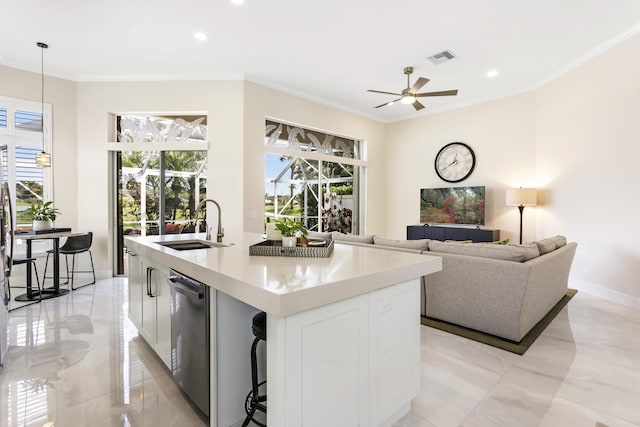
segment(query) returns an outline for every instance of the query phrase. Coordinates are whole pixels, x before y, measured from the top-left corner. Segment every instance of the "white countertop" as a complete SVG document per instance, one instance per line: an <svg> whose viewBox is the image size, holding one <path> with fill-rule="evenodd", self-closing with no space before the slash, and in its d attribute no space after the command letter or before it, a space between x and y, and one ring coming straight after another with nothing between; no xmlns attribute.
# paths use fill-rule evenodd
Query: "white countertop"
<svg viewBox="0 0 640 427"><path fill-rule="evenodd" d="M297 313L383 288L441 270L442 262L441 257L380 249L373 247L352 246L335 242L333 253L327 258L282 257L272 256L249 256L249 246L264 240L264 235L255 233L245 233L239 238L225 237L223 244L232 245L227 247L180 251L168 248L155 243L161 241L204 239L204 233L198 234L174 234L159 236L127 237L125 243L130 251L187 275L235 298L270 314L281 317Z"/></svg>

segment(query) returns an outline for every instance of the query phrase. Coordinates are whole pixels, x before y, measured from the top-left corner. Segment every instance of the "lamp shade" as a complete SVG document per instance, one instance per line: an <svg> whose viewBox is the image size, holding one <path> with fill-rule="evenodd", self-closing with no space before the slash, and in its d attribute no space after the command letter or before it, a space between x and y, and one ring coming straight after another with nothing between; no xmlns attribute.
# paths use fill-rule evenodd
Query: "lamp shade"
<svg viewBox="0 0 640 427"><path fill-rule="evenodd" d="M514 188L512 189L507 189L506 194L506 206L536 206L537 202L537 190L534 188Z"/></svg>

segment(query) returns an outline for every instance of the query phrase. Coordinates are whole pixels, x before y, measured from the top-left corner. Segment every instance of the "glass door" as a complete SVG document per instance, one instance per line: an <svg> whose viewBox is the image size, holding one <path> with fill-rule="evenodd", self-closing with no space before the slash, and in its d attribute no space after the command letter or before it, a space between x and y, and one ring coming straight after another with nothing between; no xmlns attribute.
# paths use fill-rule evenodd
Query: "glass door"
<svg viewBox="0 0 640 427"><path fill-rule="evenodd" d="M116 244L116 271L118 275L126 274L127 259L124 236L145 236L187 232L193 232L194 228L196 209L199 202L206 197L206 167L207 151L123 151L115 153L117 169Z"/></svg>

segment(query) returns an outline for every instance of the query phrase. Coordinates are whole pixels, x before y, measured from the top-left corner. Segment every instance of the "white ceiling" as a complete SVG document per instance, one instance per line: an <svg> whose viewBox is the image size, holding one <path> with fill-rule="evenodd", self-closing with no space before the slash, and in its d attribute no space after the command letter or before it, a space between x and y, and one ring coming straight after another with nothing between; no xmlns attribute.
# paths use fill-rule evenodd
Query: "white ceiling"
<svg viewBox="0 0 640 427"><path fill-rule="evenodd" d="M532 90L620 40L640 30L640 0L439 0L246 0L243 6L232 5L229 0L110 0L14 0L3 3L0 18L0 65L40 72L40 40L51 45L45 53L45 74L80 81L184 79L246 79L386 122L391 122ZM421 91L460 89L457 97L422 98L427 107L420 112L399 103L377 109L371 108L394 97L365 91L369 89L398 92L406 86L405 65L416 68L411 83L420 75L431 80ZM432 65L426 58L447 48L458 57L441 65ZM207 41L196 41L192 34L200 30L208 35ZM494 68L500 73L490 80L485 73Z"/></svg>

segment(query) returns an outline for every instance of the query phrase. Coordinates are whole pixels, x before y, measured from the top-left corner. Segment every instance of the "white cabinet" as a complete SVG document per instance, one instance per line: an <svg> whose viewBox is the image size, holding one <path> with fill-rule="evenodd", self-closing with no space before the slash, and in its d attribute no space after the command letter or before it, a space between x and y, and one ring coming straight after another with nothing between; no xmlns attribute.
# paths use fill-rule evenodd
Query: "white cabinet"
<svg viewBox="0 0 640 427"><path fill-rule="evenodd" d="M128 298L129 318L134 325L140 330L142 326L142 313L143 289L145 289L145 283L141 273L141 262L140 257L135 253L129 250L128 255L129 266L128 275Z"/></svg>
<svg viewBox="0 0 640 427"><path fill-rule="evenodd" d="M267 424L283 427L366 426L390 426L410 410L410 401L418 394L420 386L420 347L419 278L404 283L284 318L268 316L267 379L269 385L268 418Z"/></svg>
<svg viewBox="0 0 640 427"><path fill-rule="evenodd" d="M171 341L170 290L167 282L168 274L168 269L146 258L133 255L129 257L129 318L138 329L140 334L155 351L167 367L171 368Z"/></svg>

